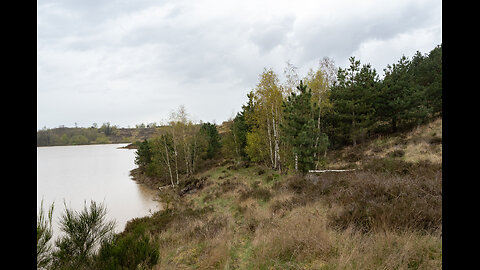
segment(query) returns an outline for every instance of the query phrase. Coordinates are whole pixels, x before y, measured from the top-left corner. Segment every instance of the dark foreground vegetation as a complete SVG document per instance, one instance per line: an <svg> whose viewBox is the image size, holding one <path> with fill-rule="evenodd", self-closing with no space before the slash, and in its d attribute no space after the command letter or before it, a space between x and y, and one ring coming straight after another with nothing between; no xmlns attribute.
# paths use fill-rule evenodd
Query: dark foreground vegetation
<svg viewBox="0 0 480 270"><path fill-rule="evenodd" d="M60 228L63 234L54 241L54 246L50 241L52 237L52 214L54 206L50 207L48 219L44 215L43 204L37 219L37 268L56 269L136 269L140 266L150 268L158 261L158 246L146 235L143 227L138 227L130 233L114 234L115 221L106 220L107 207L92 201L89 206L85 205L83 210L78 212L65 206L64 213L60 220Z"/></svg>
<svg viewBox="0 0 480 270"><path fill-rule="evenodd" d="M210 123L191 123L183 106L173 113L168 125L163 126L155 136L138 142L135 162L139 167L131 172L134 179L158 190L164 209L146 217L131 219L120 234L102 233L93 238L82 233L71 233L64 228L65 236L49 249L41 247L48 245L48 226L42 213L37 231L37 254L43 264L52 269L440 269L442 265L442 178L441 45L426 55L417 54L410 60L403 56L397 64L387 67L383 80L378 79L376 71L352 58L349 68L337 70L330 59L324 59L316 72L312 71L302 80L296 80L295 68L289 65L285 71L288 81L281 85L272 69L263 71L257 86L248 96L249 100L235 118L219 127ZM108 222L100 219L102 211L85 207L83 213L67 219L84 225L73 227L83 231L97 231L89 227L108 228ZM340 172L308 172L319 169L352 169Z"/></svg>

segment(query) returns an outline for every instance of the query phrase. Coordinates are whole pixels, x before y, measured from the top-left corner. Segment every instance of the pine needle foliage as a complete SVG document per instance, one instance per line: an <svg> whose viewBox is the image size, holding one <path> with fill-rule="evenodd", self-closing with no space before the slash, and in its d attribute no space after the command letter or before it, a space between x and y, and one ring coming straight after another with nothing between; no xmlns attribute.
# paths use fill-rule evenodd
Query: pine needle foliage
<svg viewBox="0 0 480 270"><path fill-rule="evenodd" d="M52 246L50 242L53 234L52 227L52 219L54 204L50 206L47 216L46 217L43 208L43 199L41 205L37 219L37 269L41 269L45 268L50 265L51 259L51 254Z"/></svg>
<svg viewBox="0 0 480 270"><path fill-rule="evenodd" d="M316 110L317 103L311 103L311 91L301 80L299 86L297 86L298 94L293 92L283 103L284 115L284 122L281 126L287 144L291 145L296 162L295 168L302 173L306 173L310 169L314 168L315 136L317 133L314 118L314 113Z"/></svg>
<svg viewBox="0 0 480 270"><path fill-rule="evenodd" d="M86 202L82 211L78 212L72 209L67 208L65 203L65 211L60 220L60 230L65 233L59 237L55 243L57 248L53 254L53 269L90 269L93 259L100 244L113 236L115 225L115 221L106 221L107 208L102 204L99 204L92 200L88 208Z"/></svg>

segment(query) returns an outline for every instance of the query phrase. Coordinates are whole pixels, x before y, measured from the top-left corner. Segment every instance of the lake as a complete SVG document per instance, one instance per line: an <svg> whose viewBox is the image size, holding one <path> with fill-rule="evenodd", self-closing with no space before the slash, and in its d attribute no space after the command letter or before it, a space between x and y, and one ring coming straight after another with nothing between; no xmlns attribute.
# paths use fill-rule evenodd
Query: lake
<svg viewBox="0 0 480 270"><path fill-rule="evenodd" d="M133 181L129 175L130 170L134 169L135 149L118 149L128 144L104 144L102 145L59 146L47 147L37 147L37 214L43 197L43 207L46 212L53 201L55 204L53 222L54 238L58 237L59 231L58 227L59 218L64 212L64 201L68 208L72 208L78 211L82 210L86 202L88 206L92 200L107 206L107 220L114 219L117 223L115 232L123 231L127 221L133 218L146 216L161 209L161 204L155 200L157 192Z"/></svg>

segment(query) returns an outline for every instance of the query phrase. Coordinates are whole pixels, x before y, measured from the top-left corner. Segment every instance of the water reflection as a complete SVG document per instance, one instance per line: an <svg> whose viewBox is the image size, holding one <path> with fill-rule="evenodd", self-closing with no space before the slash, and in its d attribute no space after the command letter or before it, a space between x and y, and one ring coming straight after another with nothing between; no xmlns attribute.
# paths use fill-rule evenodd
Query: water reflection
<svg viewBox="0 0 480 270"><path fill-rule="evenodd" d="M83 207L85 202L89 204L91 200L104 203L107 207L107 218L117 220L116 232L122 231L127 221L133 218L145 216L161 209L160 203L156 201L157 191L136 183L130 177L129 173L134 167L135 150L118 148L127 144L111 144L109 145L67 146L45 147L37 147L37 209L41 208L39 204L44 197L44 210L53 202L55 203L54 217L54 237L58 236L58 219L64 210L64 200L68 206L80 211Z"/></svg>

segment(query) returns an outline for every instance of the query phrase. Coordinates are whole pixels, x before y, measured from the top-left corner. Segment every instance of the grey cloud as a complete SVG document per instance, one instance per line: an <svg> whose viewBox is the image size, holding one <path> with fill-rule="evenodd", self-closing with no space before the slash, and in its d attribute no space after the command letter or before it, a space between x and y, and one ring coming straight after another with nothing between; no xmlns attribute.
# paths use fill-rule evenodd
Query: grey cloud
<svg viewBox="0 0 480 270"><path fill-rule="evenodd" d="M271 50L275 47L284 43L287 41L287 34L293 30L293 25L295 21L295 16L288 16L274 21L270 21L267 23L259 23L252 26L253 30L250 35L250 39L255 43L260 50L261 53L265 53Z"/></svg>
<svg viewBox="0 0 480 270"><path fill-rule="evenodd" d="M102 116L115 124L128 118L132 125L163 114L183 103L191 114L205 121L215 119L220 123L232 114L232 109L239 110L246 99L246 93L255 86L264 67L272 68L281 76L285 62L289 60L301 70L306 70L304 66L327 56L332 57L338 65L357 51L361 44L373 39L384 40L416 28L436 24L441 16L438 2L416 2L406 5L402 2L391 8L381 7L361 12L342 10L339 4L325 4L324 9L302 10L313 3L299 2L294 9L284 6L283 2L276 3L274 10L266 3L249 2L251 6L230 6L225 2L214 3L210 6L184 1L49 1L41 0L38 4L38 97L39 127L53 115L68 115L61 110L72 111L71 115L88 119ZM115 108L103 109L97 99L110 99ZM69 105L59 107L48 103L54 95L57 103ZM69 122L80 122L79 118ZM326 9L332 14L324 14ZM68 99L75 95L76 100Z"/></svg>
<svg viewBox="0 0 480 270"><path fill-rule="evenodd" d="M305 35L296 37L303 40L303 49L304 53L301 59L305 61L316 57L329 56L339 60L346 59L351 56L353 52L357 50L362 43L374 39L384 40L389 39L398 34L406 32L416 28L421 28L433 23L438 24L438 21L432 21L432 17L439 12L432 4L427 2L426 4L410 3L404 6L400 9L386 9L390 12L383 12L373 11L371 15L354 17L348 20L342 20L329 24L320 24L309 29L304 29L296 34Z"/></svg>

